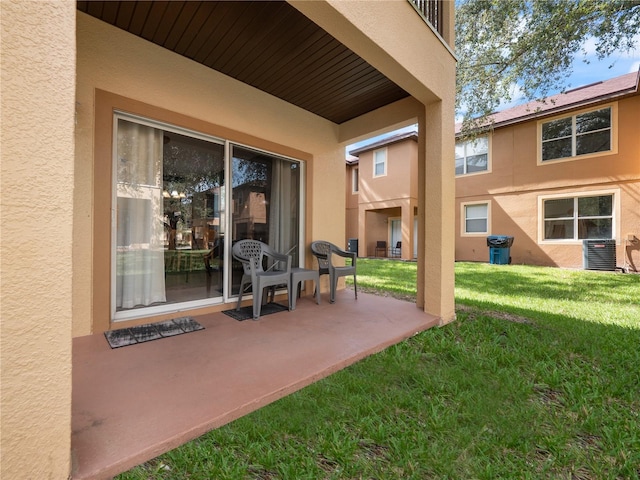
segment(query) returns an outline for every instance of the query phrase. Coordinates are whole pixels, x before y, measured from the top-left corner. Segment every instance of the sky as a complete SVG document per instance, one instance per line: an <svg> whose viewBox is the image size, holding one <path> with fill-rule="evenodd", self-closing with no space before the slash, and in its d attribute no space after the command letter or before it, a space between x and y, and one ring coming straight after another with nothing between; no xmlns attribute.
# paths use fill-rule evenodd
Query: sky
<svg viewBox="0 0 640 480"><path fill-rule="evenodd" d="M632 72L637 72L640 68L640 38L636 40L637 49L630 52L618 52L602 60L598 60L595 50L595 41L589 39L584 46L584 52L577 55L572 64L572 72L566 81L565 88L567 90L617 77ZM347 146L345 150L346 158L354 158L349 156L348 152L354 149L379 140L397 133L416 130L418 126L414 125ZM502 110L513 107L526 101L523 97L518 95L517 88L512 101L503 103L498 110ZM550 92L550 96L560 92ZM587 64L584 60L590 61ZM456 117L456 121L461 120Z"/></svg>

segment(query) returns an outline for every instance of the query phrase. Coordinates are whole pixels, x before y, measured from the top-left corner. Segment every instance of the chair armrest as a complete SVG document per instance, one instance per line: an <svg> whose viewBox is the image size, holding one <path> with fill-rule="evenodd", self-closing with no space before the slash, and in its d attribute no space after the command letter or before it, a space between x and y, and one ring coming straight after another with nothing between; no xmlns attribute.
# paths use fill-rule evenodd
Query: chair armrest
<svg viewBox="0 0 640 480"><path fill-rule="evenodd" d="M345 258L351 258L352 260L352 265L354 265L355 266L357 255L355 252L351 252L344 250L343 250L336 247L331 249L332 253Z"/></svg>
<svg viewBox="0 0 640 480"><path fill-rule="evenodd" d="M272 258L277 262L285 262L286 264L286 269L285 271L289 272L291 271L291 267L292 259L291 255L285 254L281 254L277 252L271 251L265 251L265 255L266 255Z"/></svg>

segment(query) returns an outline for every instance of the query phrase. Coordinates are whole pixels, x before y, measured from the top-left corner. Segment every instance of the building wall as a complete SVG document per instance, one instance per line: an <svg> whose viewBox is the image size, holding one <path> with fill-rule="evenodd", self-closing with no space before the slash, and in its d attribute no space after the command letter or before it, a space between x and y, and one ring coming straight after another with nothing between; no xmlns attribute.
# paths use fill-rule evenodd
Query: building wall
<svg viewBox="0 0 640 480"><path fill-rule="evenodd" d="M437 126L453 124L455 59L404 2L296 2L299 9L415 96L338 126L78 12L74 0L28 2L5 0L0 2L2 29L2 151L0 252L2 256L1 396L1 478L68 478L71 466L71 338L106 329L103 293L109 289L109 277L104 273L110 234L110 190L111 108L116 107L244 143L306 161L306 241L321 237L339 243L344 237L344 222L335 218L345 210L343 175L345 145L375 132L415 120ZM432 296L418 305L446 322L454 317L452 269L447 248L431 252L424 269L436 274L432 282L420 278L418 288ZM454 151L452 143L439 132L429 139L431 150L422 141L422 162L437 163ZM453 187L439 188L445 175L436 175L431 181L443 204L437 205L436 225L453 202ZM453 2L449 2L447 40L453 45ZM26 188L28 201L15 195L17 188ZM438 232L448 236L452 229L437 225Z"/></svg>
<svg viewBox="0 0 640 480"><path fill-rule="evenodd" d="M568 194L614 190L619 193L618 225L614 234L617 241L617 265L622 266L626 256L640 269L640 242L626 242L629 235L640 238L640 137L637 133L637 119L640 112L640 96L636 95L612 103L617 116L617 147L613 153L541 165L537 164L537 120L495 130L491 139L491 173L456 177L456 260L489 261L489 251L486 245L486 235L462 236L462 216L461 203L491 199L490 212L490 234L515 236L511 254L513 263L582 268L582 241L563 244L539 241L540 196L552 194Z"/></svg>
<svg viewBox="0 0 640 480"><path fill-rule="evenodd" d="M347 144L415 123L419 123L418 160L418 205L429 207L429 216L422 207L418 209L418 240L417 307L438 316L444 324L455 319L454 285L455 231L454 227L455 187L453 162L444 161L455 156L455 142L451 127L454 123L455 88L454 19L455 5L453 1L443 2L445 27L444 34L445 44L428 28L409 2L347 2L339 0L312 2L301 0L290 0L291 4L340 41L364 58L373 66L408 92L412 97L341 124L339 138ZM343 28L348 23L356 28ZM428 249L424 242L429 235ZM411 110L412 116L405 116Z"/></svg>
<svg viewBox="0 0 640 480"><path fill-rule="evenodd" d="M75 240L80 246L76 253L78 267L75 295L79 314L74 325L75 336L109 329L110 228L112 109L119 109L306 161L307 168L306 225L306 244L316 237L314 230L321 232L321 237L339 244L344 237L344 222L335 222L335 211L344 212L344 196L326 194L335 190L344 191L344 176L334 174L344 168L344 146L338 143L335 125L305 111L86 15L78 11L77 17L78 59L78 124L76 140L76 190L81 213L76 219ZM225 306L215 306L197 312L222 310ZM312 266L312 257L308 252L306 262ZM151 320L159 320L172 316L167 314ZM147 318L134 323L151 321Z"/></svg>
<svg viewBox="0 0 640 480"><path fill-rule="evenodd" d="M378 148L361 153L359 163L360 189L359 204L375 204L386 201L407 198L417 198L417 183L415 175L417 168L417 142L413 140L406 140L379 148L387 150L387 171L385 176L374 177L373 154Z"/></svg>
<svg viewBox="0 0 640 480"><path fill-rule="evenodd" d="M348 206L353 210L357 196L358 218L358 225L360 229L356 231L348 226L349 232L359 238L359 255L364 256L387 256L375 251L378 240L387 242L387 248L392 247L390 236L389 223L392 218L399 218L403 220L402 231L403 241L402 258L408 259L413 258L414 209L417 205L418 189L418 145L415 139L409 138L365 151L359 154L359 176L360 190L358 195L351 195L347 188ZM381 149L387 150L387 175L374 177L374 152ZM354 166L347 166L348 171Z"/></svg>
<svg viewBox="0 0 640 480"><path fill-rule="evenodd" d="M4 0L0 2L2 77L0 100L2 113L1 133L2 157L0 180L1 207L0 212L1 301L0 356L1 373L0 416L0 442L1 448L0 479L67 479L70 471L72 282L74 264L71 257L73 224L75 39L74 28L76 4L72 1L51 1L29 2Z"/></svg>

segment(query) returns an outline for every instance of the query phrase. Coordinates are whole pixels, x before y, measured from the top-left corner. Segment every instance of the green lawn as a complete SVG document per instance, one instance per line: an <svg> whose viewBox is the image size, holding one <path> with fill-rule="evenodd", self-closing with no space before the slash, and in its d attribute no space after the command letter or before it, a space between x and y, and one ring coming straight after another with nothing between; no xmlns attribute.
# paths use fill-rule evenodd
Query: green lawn
<svg viewBox="0 0 640 480"><path fill-rule="evenodd" d="M119 479L580 479L636 479L640 477L640 276L520 266L460 263L456 265L457 322L422 333L126 473ZM362 289L405 298L415 298L416 263L358 259L358 284Z"/></svg>

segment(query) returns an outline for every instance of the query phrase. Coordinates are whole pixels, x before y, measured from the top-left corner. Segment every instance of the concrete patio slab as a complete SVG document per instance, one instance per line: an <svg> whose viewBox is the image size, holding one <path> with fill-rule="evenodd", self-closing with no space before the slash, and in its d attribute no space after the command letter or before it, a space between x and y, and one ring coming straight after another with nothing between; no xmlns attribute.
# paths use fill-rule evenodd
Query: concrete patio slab
<svg viewBox="0 0 640 480"><path fill-rule="evenodd" d="M204 330L115 349L111 349L103 334L76 338L73 342L73 377L72 432L73 479L107 479L298 390L359 360L437 324L438 319L422 312L413 303L362 293L355 299L352 290L339 291L336 303L331 305L326 294L318 306L310 295L299 300L295 311L277 313L241 323L221 313L195 317Z"/></svg>

